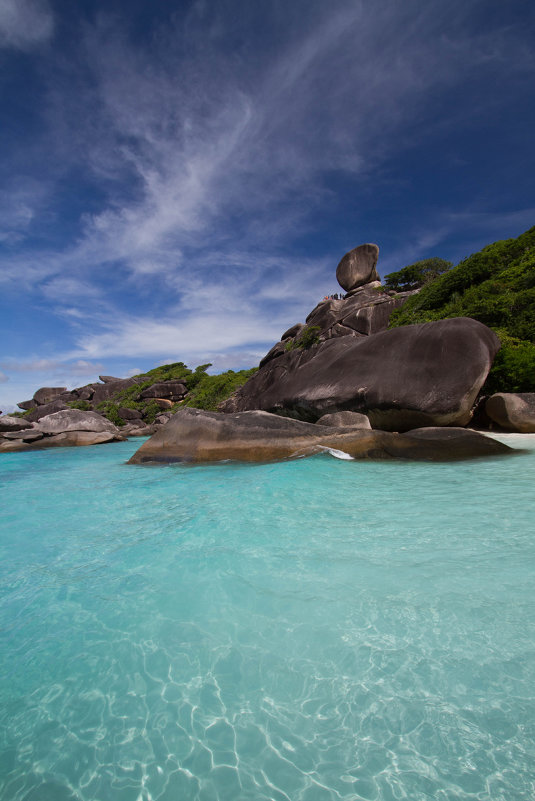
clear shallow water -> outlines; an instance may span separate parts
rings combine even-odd
[[[282,464],[146,467],[124,465],[139,441],[104,446],[3,455],[0,461],[1,520],[0,693],[0,798],[4,801],[212,801],[242,799],[325,801],[329,799],[531,801],[535,795],[535,652],[534,537],[535,451],[511,458],[449,464],[343,461],[327,455]],[[516,445],[535,438],[505,437]]]

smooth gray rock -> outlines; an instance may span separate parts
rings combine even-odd
[[[2,415],[0,418],[0,432],[15,432],[33,428],[33,424],[25,418],[15,417],[8,415]]]
[[[122,378],[110,376],[105,376],[99,375],[99,379],[104,383],[112,383],[117,382],[123,380]]]
[[[359,246],[348,252],[342,259],[338,265],[336,272],[336,277],[341,287],[347,292],[367,283],[380,280],[380,278],[376,270],[376,266],[379,254],[379,248],[376,244],[368,243]]]
[[[410,458],[436,461],[511,453],[511,449],[499,442],[480,434],[462,429],[449,429],[445,437],[441,431],[432,430],[420,437],[417,432],[402,434],[380,431],[333,428],[315,425],[258,411],[246,412],[228,415],[186,408],[177,412],[170,421],[140,447],[130,460],[133,465],[151,462],[167,463],[181,461],[201,463],[205,462],[234,460],[248,462],[259,462],[301,457],[316,454],[329,449],[341,450],[356,458]]]
[[[55,400],[41,406],[38,406],[30,411],[26,418],[29,422],[37,422],[42,418],[56,412],[67,410],[70,408],[61,398],[56,398]]]
[[[33,400],[39,405],[44,405],[49,403],[55,399],[63,393],[67,391],[67,387],[43,387],[38,390],[34,393]]]
[[[485,406],[485,412],[493,421],[506,430],[522,433],[535,433],[535,393],[496,393],[487,400]]]
[[[369,419],[365,414],[349,411],[343,411],[324,415],[317,420],[317,425],[327,425],[333,427],[350,427],[362,429],[371,429],[371,425]]]
[[[119,429],[112,423],[101,415],[91,411],[84,411],[73,409],[56,412],[41,419],[37,425],[38,429],[46,434],[54,434],[66,432],[81,431],[86,431],[100,433],[110,433],[116,435],[120,434]]]
[[[325,414],[340,411],[357,411],[367,414],[373,428],[394,431],[406,431],[423,426],[465,425],[470,421],[472,407],[500,345],[498,338],[489,328],[470,318],[454,318],[423,324],[396,328],[367,337],[354,338],[349,336],[331,339],[304,351],[290,351],[264,366],[218,408],[225,413],[259,409],[314,422]]]

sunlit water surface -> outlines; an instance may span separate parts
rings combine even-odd
[[[246,799],[325,801],[329,799],[531,801],[535,796],[535,529],[532,512],[535,493],[535,437],[510,436],[506,441],[532,446],[526,455],[453,464],[345,461],[328,455],[278,464],[150,467],[124,465],[140,442],[7,455],[0,457],[1,520],[0,555],[1,586],[0,791],[1,801],[216,801]]]

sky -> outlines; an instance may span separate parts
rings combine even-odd
[[[513,0],[190,0],[0,0],[0,409],[8,413],[42,386],[80,387],[104,374],[126,377],[167,362],[182,361],[191,367],[211,362],[211,373],[254,366],[288,327],[302,321],[324,295],[339,291],[334,272],[343,254],[364,241],[380,246],[378,269],[382,276],[420,259],[436,255],[456,263],[492,241],[517,236],[535,224],[533,133],[535,126],[535,3]]]

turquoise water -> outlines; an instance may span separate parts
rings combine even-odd
[[[1,571],[0,799],[7,801],[210,801],[264,799],[299,801],[419,799],[532,801],[535,796],[535,626],[533,501],[535,496],[535,451],[509,458],[450,464],[342,461],[327,455],[281,464],[147,467],[124,465],[139,441],[102,446],[1,455],[0,468],[2,508]],[[510,437],[517,444],[530,438]]]

